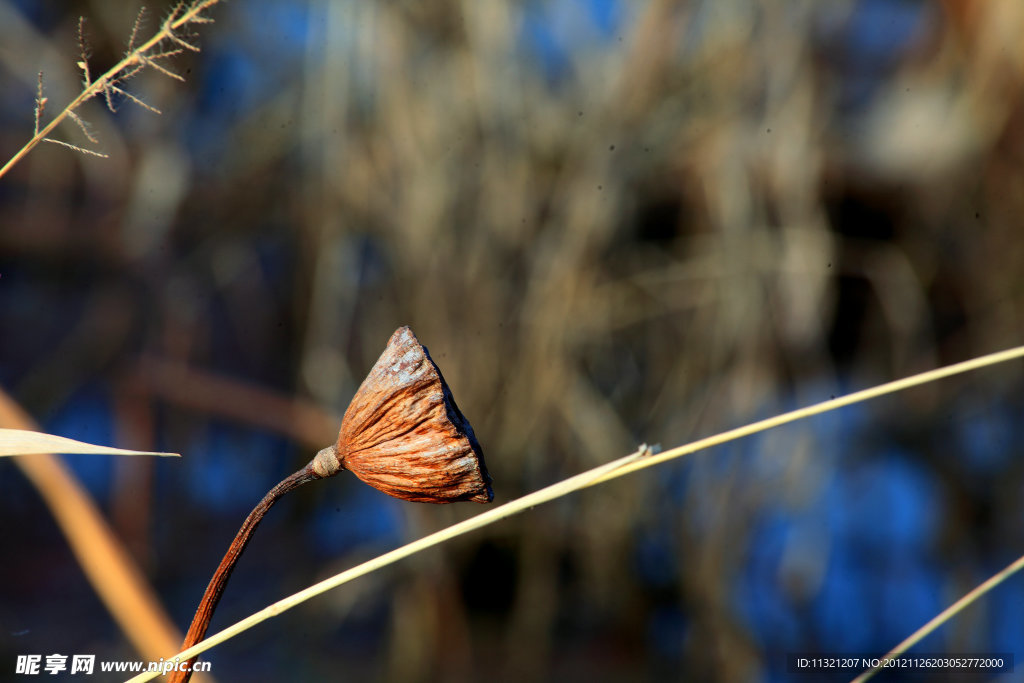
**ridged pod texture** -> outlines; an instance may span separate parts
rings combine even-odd
[[[392,496],[415,502],[446,503],[467,500],[484,503],[492,501],[491,479],[485,467],[482,450],[469,423],[458,408],[437,366],[409,328],[401,327],[392,335],[386,348],[358,390],[345,414],[335,449],[340,464],[368,484]]]

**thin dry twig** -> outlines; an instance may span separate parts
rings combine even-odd
[[[74,144],[51,138],[44,138],[43,141],[49,143],[63,146],[83,154],[94,156],[101,158],[109,158],[108,154],[75,145]]]
[[[175,49],[149,56],[143,56],[144,63],[151,68],[156,70],[166,76],[181,82],[185,81],[184,77],[162,66],[155,61],[159,59],[167,58],[181,54],[185,51],[181,49]]]
[[[47,100],[43,95],[43,74],[40,70],[38,74],[38,78],[37,95],[35,100],[34,113],[34,134],[39,134],[39,129],[40,121],[45,109],[45,107]]]
[[[162,114],[161,110],[148,104],[126,91],[118,87],[111,85],[108,89],[108,93],[118,94],[133,102],[139,106],[152,112],[158,114]],[[110,102],[109,97],[107,102]]]
[[[127,48],[129,54],[135,49],[135,41],[144,18],[146,11],[146,7],[141,7],[133,24],[132,31],[129,38]]]
[[[90,86],[92,83],[89,69],[88,60],[90,56],[90,52],[88,48],[88,44],[85,38],[84,32],[85,18],[80,16],[78,27],[78,35],[80,56],[80,60],[77,64],[83,72],[84,83],[86,87]]]
[[[85,137],[91,142],[98,143],[98,139],[93,135],[89,129],[88,124],[75,113],[73,112],[69,112],[69,118],[77,124]]]

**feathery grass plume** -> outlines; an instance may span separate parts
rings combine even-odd
[[[212,23],[212,19],[202,14],[221,0],[195,0],[178,3],[162,22],[160,28],[151,38],[140,44],[136,44],[145,15],[145,8],[140,10],[134,21],[124,58],[98,78],[93,79],[89,66],[90,51],[85,35],[85,19],[79,18],[78,33],[80,60],[76,63],[82,74],[83,90],[49,122],[41,127],[41,121],[47,102],[43,92],[43,73],[39,74],[34,113],[33,137],[0,168],[1,178],[41,142],[57,144],[88,155],[107,157],[103,152],[49,137],[55,128],[66,119],[73,121],[91,144],[98,145],[99,141],[91,133],[86,123],[76,112],[86,101],[102,95],[110,112],[116,112],[118,98],[122,98],[157,114],[162,113],[125,89],[124,84],[147,67],[176,80],[183,81],[183,77],[164,65],[167,60],[186,51],[198,52],[199,48],[193,43],[194,35],[190,30],[194,25]]]

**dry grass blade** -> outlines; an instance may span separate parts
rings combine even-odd
[[[320,582],[271,605],[168,659],[176,658],[185,661],[247,630],[260,623],[318,595],[419,552],[533,507],[599,483],[715,445],[734,440],[784,424],[955,375],[1024,357],[1024,345],[915,375],[755,423],[655,455],[644,445],[637,452],[567,479],[429,535]],[[974,599],[1024,565],[1023,558],[974,591],[951,609],[936,617],[930,625],[938,626]],[[159,672],[143,673],[131,679],[128,683],[139,683],[156,677]]]
[[[0,456],[30,455],[35,454],[60,453],[124,455],[147,455],[181,457],[176,453],[139,451],[102,446],[79,441],[68,438],[39,432],[15,429],[0,428]]]

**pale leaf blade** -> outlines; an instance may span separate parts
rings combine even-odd
[[[176,453],[139,451],[102,446],[83,442],[64,437],[32,431],[2,428],[0,432],[0,457],[5,456],[53,453],[76,454],[142,455],[181,457]]]

